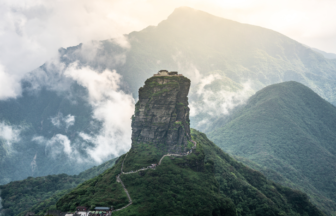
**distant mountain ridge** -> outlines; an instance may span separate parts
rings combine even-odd
[[[2,202],[0,206],[4,208],[0,208],[0,215],[10,216],[15,215],[23,216],[28,212],[34,212],[39,215],[44,215],[46,210],[54,210],[57,200],[72,189],[81,183],[96,176],[97,176],[114,165],[117,158],[115,158],[104,163],[96,167],[93,167],[77,175],[72,176],[64,174],[54,175],[50,175],[36,178],[30,177],[24,180],[12,182],[8,184],[0,186]]]
[[[208,101],[221,108],[226,103],[232,103],[231,98],[226,98],[224,92],[232,92],[235,99],[233,104],[245,99],[242,94],[250,95],[268,85],[286,81],[295,81],[305,84],[331,103],[336,104],[336,60],[327,58],[308,47],[277,32],[256,26],[240,23],[211,15],[205,12],[186,7],[176,8],[168,18],[157,25],[148,27],[141,31],[133,32],[125,36],[129,43],[129,48],[119,47],[114,42],[108,41],[97,42],[100,45],[96,56],[88,61],[77,55],[79,51],[84,50],[81,46],[63,50],[61,56],[62,61],[69,63],[78,61],[83,65],[88,65],[94,68],[104,68],[115,69],[123,78],[123,89],[131,93],[136,98],[138,88],[142,85],[141,81],[155,73],[160,69],[170,68],[172,70],[183,71],[191,80],[192,84],[190,97],[197,112],[191,116],[191,126],[203,130],[207,126],[200,122],[206,118],[212,121],[217,115],[208,113],[215,113],[216,109],[210,107],[204,108],[204,101]],[[242,91],[247,82],[251,89],[247,92]],[[123,56],[123,62],[117,61],[113,56]],[[113,63],[101,62],[101,58],[109,59]],[[213,98],[209,93],[217,96],[218,99]],[[215,82],[220,79],[224,82]],[[205,79],[209,83],[203,83]],[[231,86],[226,86],[229,82]]]
[[[113,215],[178,215],[241,216],[245,215],[268,216],[279,216],[283,215],[294,216],[298,215],[323,216],[322,212],[312,205],[305,194],[279,185],[267,180],[262,174],[247,167],[237,162],[207,139],[205,135],[195,130],[191,130],[189,124],[189,112],[188,93],[190,85],[190,80],[183,76],[167,76],[155,76],[147,79],[144,86],[139,89],[139,101],[135,107],[135,113],[132,119],[132,148],[116,162],[115,166],[100,175],[85,182],[66,194],[57,201],[56,208],[64,212],[76,210],[76,206],[86,206],[93,210],[96,206],[113,206]]]
[[[313,50],[321,54],[326,58],[331,59],[336,59],[336,54],[332,53],[328,53],[318,49],[314,48],[312,48]]]
[[[133,32],[125,36],[127,43],[116,40],[94,41],[59,50],[59,58],[48,62],[29,74],[23,82],[23,93],[21,97],[0,102],[0,123],[4,122],[14,128],[24,128],[21,140],[11,145],[13,151],[9,152],[0,146],[0,155],[5,155],[0,161],[0,185],[31,176],[40,176],[61,173],[76,174],[93,165],[90,161],[72,164],[71,158],[64,152],[58,155],[62,160],[53,160],[52,166],[47,163],[56,146],[69,141],[77,156],[72,158],[88,158],[87,149],[97,145],[88,139],[84,140],[80,132],[92,135],[97,134],[104,124],[93,117],[93,107],[85,100],[89,97],[87,89],[80,85],[78,81],[69,81],[63,71],[75,65],[79,68],[88,67],[102,74],[105,69],[115,70],[121,77],[118,91],[132,94],[136,101],[137,92],[143,81],[161,69],[177,70],[191,78],[192,84],[189,97],[192,109],[190,114],[191,126],[206,132],[208,122],[212,122],[220,115],[229,113],[234,107],[242,103],[255,92],[270,84],[293,80],[305,84],[331,103],[336,104],[336,60],[325,58],[311,49],[283,35],[271,30],[255,26],[244,24],[214,16],[205,12],[186,7],[177,8],[166,20],[156,26],[152,26],[138,32]],[[51,123],[51,119],[61,116],[65,117],[69,115],[75,117],[74,126],[59,128]],[[33,172],[30,165],[36,156],[37,169]],[[111,159],[112,154],[104,159]],[[49,145],[42,145],[49,141]],[[46,140],[36,139],[42,137]]]
[[[210,139],[231,155],[237,156],[237,159],[264,173],[269,178],[288,186],[302,190],[308,193],[313,202],[330,215],[336,211],[335,180],[336,172],[336,107],[326,101],[306,86],[296,82],[285,82],[278,84],[271,85],[261,90],[249,99],[246,104],[239,108],[229,117],[223,117],[219,119],[210,127],[209,134]]]

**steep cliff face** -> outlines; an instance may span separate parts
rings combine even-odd
[[[160,216],[175,215],[196,216],[243,216],[247,215],[262,216],[296,216],[300,215],[311,216],[324,216],[317,208],[311,204],[305,194],[286,188],[267,180],[261,173],[251,169],[236,161],[207,139],[206,135],[191,129],[191,135],[197,146],[192,153],[182,157],[165,157],[155,169],[142,169],[142,167],[132,167],[133,172],[120,174],[122,169],[125,173],[125,168],[130,167],[126,163],[127,159],[138,158],[132,163],[146,162],[148,155],[147,149],[154,146],[138,145],[131,149],[126,155],[122,155],[113,167],[97,177],[83,183],[57,201],[56,208],[64,212],[73,210],[79,205],[92,207],[97,206],[112,206],[116,209],[127,207],[122,210],[113,212],[112,216],[130,216],[134,215],[145,216],[151,215]],[[131,205],[124,189],[125,188],[132,201]]]
[[[139,89],[139,100],[136,105],[135,112],[132,123],[132,148],[141,143],[151,144],[168,153],[180,153],[186,151],[188,143],[191,139],[190,134],[190,126],[188,100],[188,94],[190,86],[190,80],[183,76],[155,76],[146,80],[145,85]]]
[[[305,194],[281,186],[269,181],[260,173],[250,169],[237,162],[207,139],[206,135],[194,130],[190,131],[189,124],[188,92],[190,87],[190,80],[181,76],[154,76],[146,81],[144,87],[140,88],[138,101],[132,123],[132,148],[116,162],[115,166],[95,178],[81,184],[75,189],[57,201],[56,208],[63,211],[70,211],[80,205],[85,206],[112,206],[119,211],[113,212],[113,216],[138,215],[185,215],[240,216],[247,215],[278,216],[282,215],[295,216],[299,215],[316,216],[324,215],[315,207],[311,204]],[[196,145],[191,154],[165,155],[168,153],[180,153],[189,149],[189,144],[193,145],[190,134]]]

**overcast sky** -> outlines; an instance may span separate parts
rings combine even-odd
[[[156,25],[167,17],[176,7],[188,6],[205,11],[218,16],[275,30],[309,46],[329,52],[336,52],[336,1],[331,0],[226,0],[0,0],[0,99],[17,95],[20,90],[18,82],[25,73],[38,67],[57,53],[58,48],[72,46],[92,40],[98,40],[119,37],[123,34],[143,29],[149,25]]]
[[[309,46],[328,52],[336,52],[336,0],[0,0],[0,100],[18,97],[21,93],[20,81],[24,75],[56,56],[59,48],[73,46],[83,42],[87,44],[88,57],[95,53],[95,43],[87,43],[93,40],[101,40],[118,37],[120,42],[124,42],[122,35],[134,31],[138,31],[150,25],[156,25],[170,15],[176,7],[186,6],[205,11],[214,15],[244,23],[265,27],[279,32]],[[115,71],[106,71],[99,73],[90,68],[79,69],[74,66],[69,68],[62,74],[88,89],[89,94],[88,101],[93,110],[92,117],[102,123],[101,131],[93,136],[80,132],[81,138],[95,144],[93,148],[86,151],[94,158],[107,158],[111,155],[119,155],[129,149],[131,142],[131,122],[130,117],[134,111],[134,99],[120,90],[120,82],[121,76]],[[49,140],[40,136],[45,144],[53,146],[58,143],[65,153],[72,154],[76,151],[76,143],[71,142],[65,134],[57,134]],[[0,138],[2,133],[8,136],[3,137],[9,145],[19,139],[20,131],[18,126],[10,127],[0,121]],[[228,99],[233,98],[230,93],[224,92],[221,100],[225,106],[221,106],[222,110],[227,111],[233,103]],[[60,85],[64,91],[65,82],[55,83],[48,74],[44,84],[53,83],[56,90]],[[48,64],[63,68],[61,64],[55,59]],[[245,93],[242,92],[238,99],[245,99]],[[70,121],[75,122],[76,117],[74,112]],[[128,48],[127,42],[122,45]],[[37,69],[36,77],[40,76]],[[41,71],[41,81],[44,76]],[[195,108],[194,112],[200,112]]]

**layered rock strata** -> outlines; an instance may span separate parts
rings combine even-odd
[[[190,132],[190,126],[188,100],[187,96],[190,88],[190,80],[183,76],[154,76],[146,80],[145,85],[139,89],[139,100],[136,104],[135,109],[135,113],[132,118],[132,148],[139,143],[145,143],[153,145],[169,153],[184,153],[191,139]]]

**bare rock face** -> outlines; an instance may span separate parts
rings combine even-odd
[[[137,145],[137,143],[147,143],[153,145],[167,153],[181,153],[185,152],[189,141],[191,140],[190,131],[190,126],[188,100],[187,96],[190,88],[190,80],[183,76],[154,76],[146,80],[145,85],[139,89],[139,100],[135,107],[135,113],[132,118],[132,147]]]

